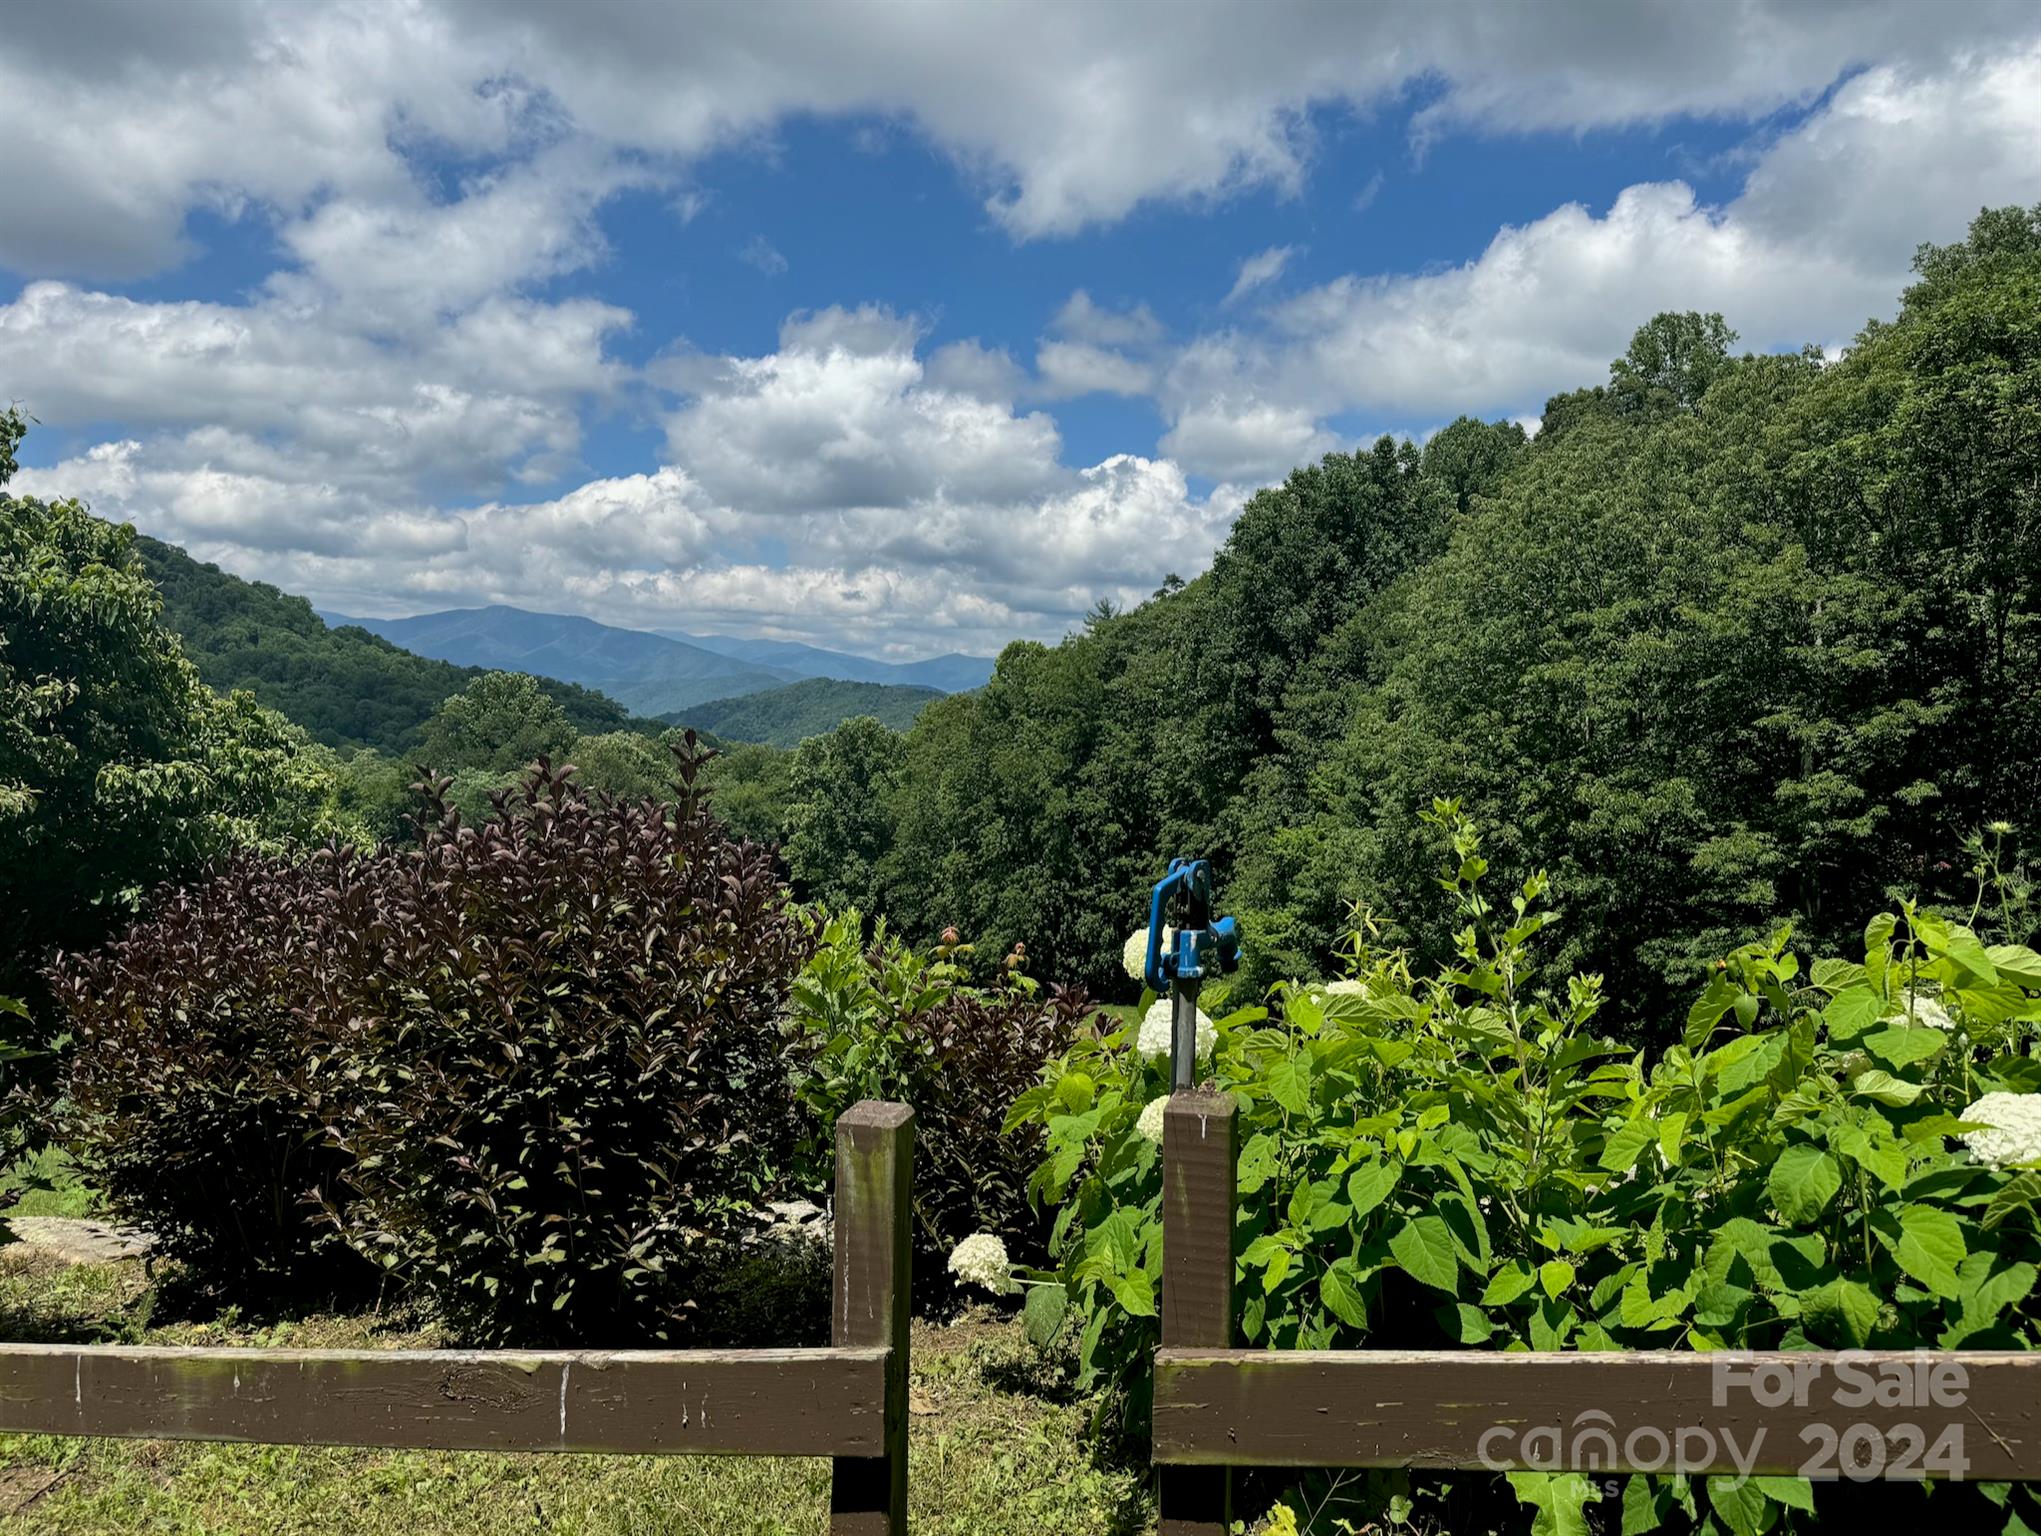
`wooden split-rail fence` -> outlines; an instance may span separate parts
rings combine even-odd
[[[1196,1090],[1174,1094],[1164,1116],[1164,1272],[1153,1413],[1153,1456],[1160,1469],[1161,1536],[1222,1536],[1230,1525],[1232,1467],[1489,1469],[1625,1474],[1635,1472],[1845,1478],[1952,1476],[1981,1480],[2041,1479],[2041,1352],[1685,1352],[1277,1351],[1235,1348],[1233,1296],[1237,1121],[1230,1095]]]
[[[906,1439],[912,1112],[905,1106],[867,1101],[850,1108],[836,1125],[832,1345],[798,1350],[410,1351],[0,1345],[0,1430],[61,1435],[487,1451],[815,1456],[832,1458],[830,1536],[902,1536],[906,1529]]]
[[[1164,1273],[1153,1421],[1163,1536],[1219,1536],[1231,1527],[1231,1469],[1355,1467],[1829,1476],[1959,1476],[1979,1480],[2041,1479],[2041,1352],[1561,1353],[1249,1350],[1234,1347],[1233,1248],[1238,1120],[1229,1095],[1196,1089],[1173,1096],[1164,1117]],[[838,1123],[831,1347],[724,1351],[347,1351],[0,1345],[0,1430],[55,1434],[460,1450],[830,1456],[832,1536],[902,1536],[906,1529],[911,1110],[867,1101]]]

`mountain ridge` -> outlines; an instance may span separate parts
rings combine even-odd
[[[757,692],[798,680],[793,672],[745,662],[647,631],[628,630],[576,615],[541,614],[503,604],[379,620],[322,612],[329,625],[355,626],[421,655],[462,665],[541,674],[597,689],[636,713],[654,717],[710,700]]]
[[[952,652],[912,662],[895,663],[791,641],[694,634],[677,630],[661,630],[653,632],[748,662],[788,669],[803,676],[832,678],[845,681],[924,686],[945,693],[969,691],[983,685],[991,676],[997,659]]]
[[[305,598],[225,571],[172,544],[137,534],[136,555],[163,602],[162,623],[177,636],[207,685],[222,692],[245,688],[329,746],[346,749],[365,746],[400,755],[415,746],[427,717],[449,696],[468,687],[480,671],[411,652],[375,634],[328,625]],[[600,733],[644,725],[616,701],[572,682],[541,676],[538,681],[580,732]]]
[[[662,717],[666,724],[693,727],[722,741],[760,743],[784,749],[796,748],[806,738],[827,733],[853,717],[872,716],[894,731],[906,731],[926,705],[947,695],[930,687],[815,677],[747,695],[706,702]]]
[[[505,604],[435,611],[396,619],[368,619],[319,609],[319,616],[331,627],[358,627],[417,654],[461,665],[531,672],[597,689],[637,714],[661,716],[818,678],[848,683],[929,688],[939,693],[970,691],[990,679],[995,660],[955,652],[912,662],[888,662],[790,641],[632,629],[578,615],[542,613]]]

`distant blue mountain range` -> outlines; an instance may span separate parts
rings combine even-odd
[[[917,685],[951,693],[979,687],[992,675],[993,659],[952,654],[914,663],[889,663],[790,642],[650,632],[613,627],[579,616],[545,614],[500,605],[381,620],[320,612],[329,627],[357,626],[415,653],[462,665],[527,672],[599,689],[638,715],[661,716],[702,703],[752,694],[808,678]]]
[[[792,642],[661,631],[661,635],[738,660],[788,671],[801,678],[816,677],[928,687],[946,693],[969,691],[983,685],[993,675],[994,658],[951,653],[911,663],[891,663]]]

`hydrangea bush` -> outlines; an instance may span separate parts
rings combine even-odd
[[[1861,956],[1801,963],[1786,931],[1725,956],[1688,1014],[1683,1039],[1652,1059],[1596,1032],[1610,1005],[1596,976],[1547,977],[1539,968],[1539,935],[1553,920],[1542,875],[1492,904],[1475,829],[1452,802],[1432,814],[1454,851],[1445,879],[1463,919],[1453,965],[1428,977],[1356,933],[1346,979],[1276,988],[1270,1007],[1218,1019],[1211,1075],[1241,1106],[1236,1278],[1241,1340],[1278,1348],[1376,1347],[1502,1349],[2029,1348],[2037,1338],[2041,1172],[2040,955],[1908,905],[1870,921]],[[1028,1308],[1074,1329],[1085,1384],[1115,1384],[1137,1422],[1145,1413],[1161,1265],[1159,1110],[1168,1066],[1148,1049],[1144,1029],[1078,1042],[1012,1110],[1013,1125],[1039,1128],[1047,1147],[1031,1188],[1055,1209],[1056,1296]],[[1746,1483],[1635,1476],[1621,1486],[1621,1529],[1710,1528],[1745,1535],[1805,1528],[1847,1492],[1782,1478]],[[1428,1481],[1384,1473],[1349,1478],[1371,1516],[1415,1490],[1444,1529],[1521,1526],[1491,1501],[1522,1498],[1545,1530],[1579,1530],[1606,1489],[1575,1473]],[[2039,1518],[2027,1492],[1989,1486],[1938,1489],[1938,1511],[2017,1532]]]

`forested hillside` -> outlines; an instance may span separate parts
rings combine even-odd
[[[641,715],[655,716],[716,699],[777,687],[796,679],[796,673],[727,656],[659,634],[602,624],[582,616],[533,612],[499,605],[384,620],[350,619],[330,614],[329,621],[359,626],[395,644],[454,664],[562,678],[600,691]]]
[[[307,730],[314,739],[335,747],[371,746],[383,752],[402,753],[416,747],[426,721],[445,699],[470,685],[484,670],[417,655],[356,627],[328,628],[306,600],[264,583],[247,581],[192,558],[183,549],[140,535],[134,543],[144,569],[163,597],[162,624],[182,639],[184,652],[207,684],[222,692],[245,689]],[[630,714],[613,700],[576,684],[544,678],[539,683],[579,732],[610,732],[630,724]]]
[[[808,783],[803,804],[859,803],[802,862],[849,898],[924,939],[953,923],[995,949],[1022,939],[1047,972],[1109,986],[1130,912],[1169,854],[1210,854],[1247,931],[1253,978],[1320,972],[1349,903],[1374,912],[1391,933],[1437,931],[1436,839],[1419,818],[1436,796],[1460,797],[1491,832],[1490,855],[1508,873],[1549,864],[1563,910],[1560,965],[1598,970],[1645,1015],[1663,1014],[1706,957],[1790,918],[1802,944],[1824,943],[1899,892],[1963,906],[1973,887],[1966,840],[1993,821],[2032,826],[2041,779],[2041,211],[1982,214],[1964,244],[1922,250],[1898,320],[1868,325],[1847,354],[1738,355],[1720,316],[1662,315],[1643,327],[1604,383],[1553,398],[1534,438],[1509,423],[1454,422],[1421,447],[1389,441],[1327,458],[1252,498],[1209,573],[1055,646],[1012,644],[984,690],[930,704],[902,743],[837,754],[835,788]]]
[[[729,741],[762,743],[790,749],[809,737],[831,731],[848,719],[869,715],[895,731],[906,731],[929,702],[944,695],[934,688],[814,678],[757,693],[714,701],[674,712],[664,718],[674,725],[687,725]]]

